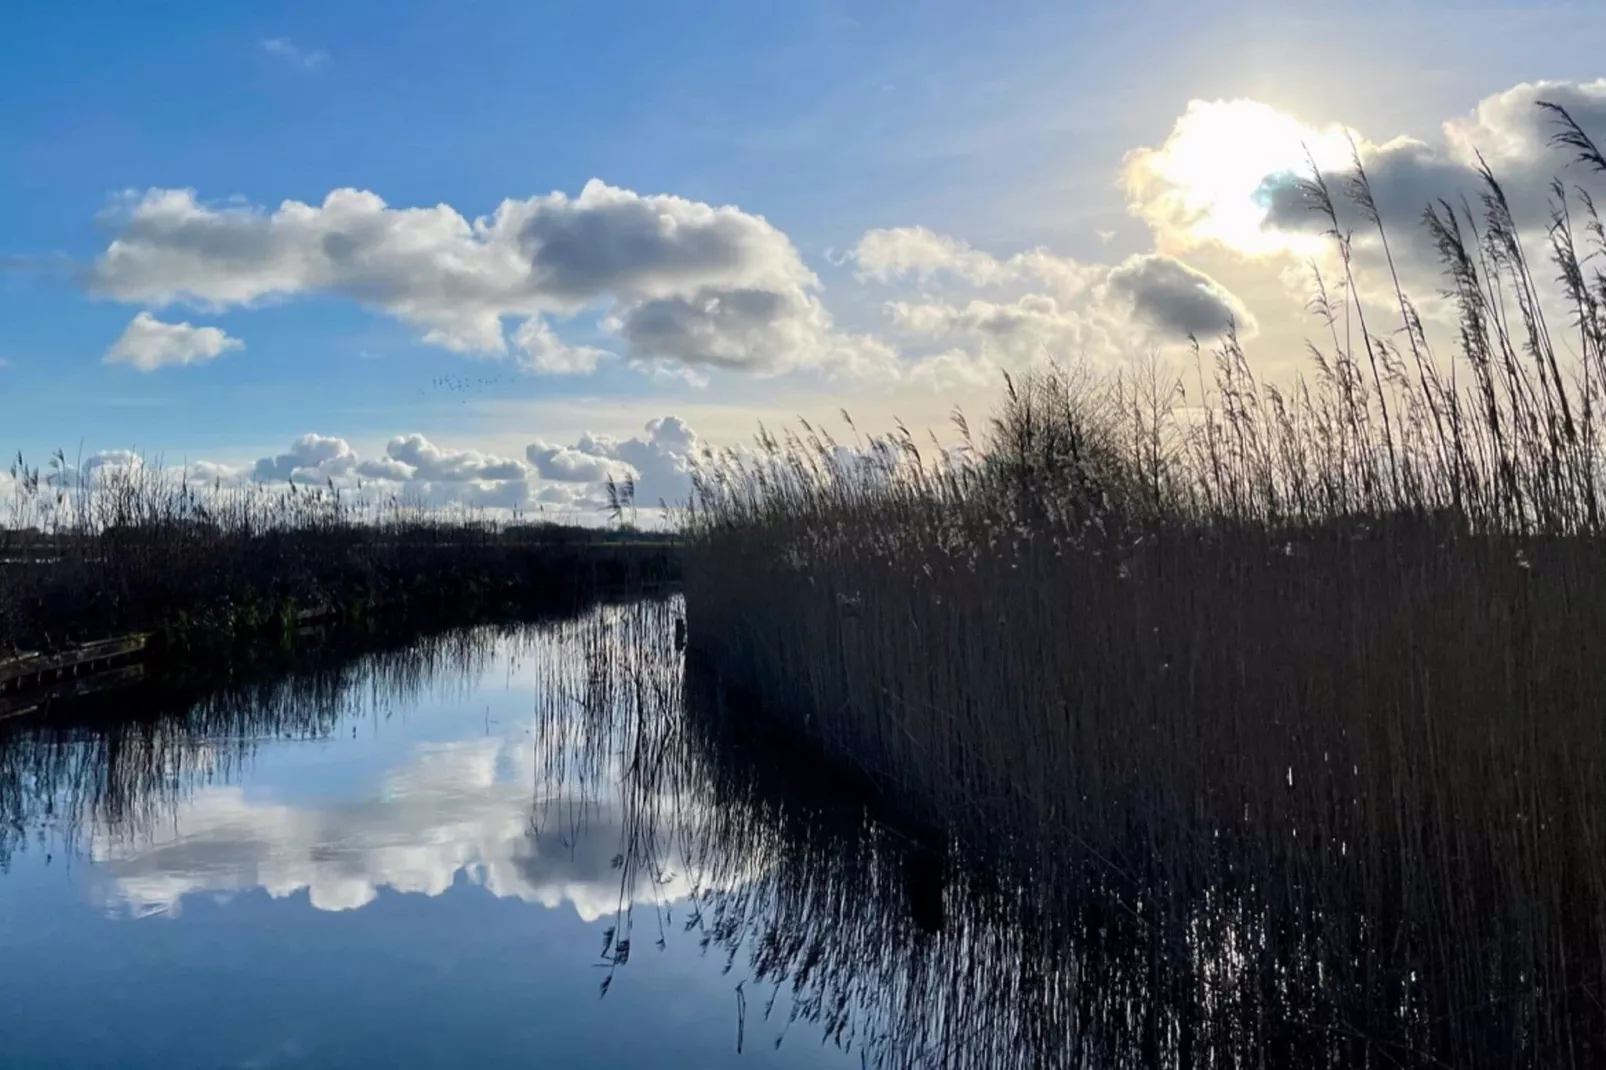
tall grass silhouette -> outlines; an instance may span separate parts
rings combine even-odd
[[[1442,356],[1395,272],[1386,232],[1359,157],[1346,177],[1312,176],[1302,190],[1336,245],[1342,277],[1319,281],[1315,303],[1327,339],[1311,348],[1315,372],[1288,389],[1257,380],[1235,336],[1198,355],[1202,391],[1154,364],[1109,377],[1078,367],[1044,369],[1014,381],[989,430],[978,436],[957,416],[965,448],[926,452],[908,431],[845,448],[820,429],[761,439],[755,455],[707,462],[686,524],[685,591],[690,641],[724,676],[929,825],[988,855],[1047,902],[1083,903],[1092,888],[1111,893],[1153,954],[1149,1008],[1236,1006],[1262,1040],[1320,1034],[1345,1065],[1593,1065],[1606,1057],[1606,629],[1601,393],[1606,380],[1606,231],[1589,196],[1555,183],[1546,243],[1557,284],[1541,285],[1501,182],[1485,167],[1478,204],[1434,203],[1424,214],[1459,320],[1453,354]],[[1194,1025],[1156,1016],[1142,1027],[1151,1054],[1183,1066],[1207,1061]],[[1357,279],[1351,213],[1376,234],[1392,295],[1385,309]],[[1597,170],[1606,163],[1571,116],[1551,106],[1559,144]],[[1196,957],[1198,939],[1214,940],[1225,956]]]

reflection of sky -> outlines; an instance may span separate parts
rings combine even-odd
[[[611,864],[621,842],[618,808],[608,803],[589,809],[582,834],[571,839],[561,803],[532,807],[539,786],[530,739],[492,737],[418,746],[407,764],[385,776],[361,796],[298,806],[248,797],[238,786],[208,786],[179,806],[170,823],[134,844],[98,836],[91,846],[97,876],[108,882],[108,900],[140,914],[173,912],[187,895],[234,892],[259,887],[276,898],[307,890],[312,907],[324,910],[354,909],[373,901],[381,888],[433,896],[444,893],[460,876],[496,894],[555,907],[567,901],[587,922],[614,913],[621,902],[621,874]],[[681,898],[693,891],[686,863],[668,858],[667,881],[636,873],[629,897],[636,901]]]
[[[469,693],[434,693],[383,715],[361,714],[321,741],[269,741],[233,782],[204,785],[135,836],[97,828],[76,854],[23,853],[0,882],[0,1066],[585,1066],[826,1065],[857,1064],[797,1029],[778,1052],[771,1045],[780,1025],[748,1020],[748,1054],[734,1057],[737,971],[721,976],[722,957],[700,958],[695,936],[680,933],[685,904],[670,904],[660,952],[658,911],[637,910],[631,960],[599,1001],[601,937],[621,899],[619,812],[608,796],[588,812],[580,834],[538,776],[531,725],[535,676],[499,663]],[[665,884],[641,873],[627,891],[636,902],[674,900],[688,891],[687,867],[671,857]]]

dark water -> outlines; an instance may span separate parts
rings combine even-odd
[[[554,624],[450,633],[388,650],[352,653],[339,635],[312,641],[281,671],[112,703],[0,723],[0,1067],[665,1066],[962,1068],[1598,1066],[1604,1050],[1598,977],[1563,986],[1489,984],[1511,949],[1467,946],[1443,920],[1302,883],[1226,838],[1163,848],[1164,825],[1133,823],[1123,865],[1092,851],[1046,857],[1001,831],[962,850],[917,827],[793,739],[779,738],[676,650],[674,600],[599,607]],[[1402,954],[1394,934],[1442,940],[1443,960]],[[1563,949],[1568,961],[1592,962],[1583,944]]]
[[[818,1022],[752,963],[766,871],[777,863],[763,827],[715,828],[709,779],[664,741],[679,732],[671,717],[642,730],[640,687],[656,688],[654,711],[671,711],[679,664],[664,640],[674,607],[601,608],[568,625],[463,635],[215,695],[187,709],[129,711],[130,720],[10,722],[0,749],[0,1065],[10,1067],[659,1066],[861,1066],[859,1037]],[[643,768],[640,746],[653,748],[658,764]],[[856,1023],[878,1018],[852,1006]]]

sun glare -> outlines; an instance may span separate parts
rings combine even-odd
[[[1160,148],[1140,150],[1128,160],[1128,185],[1142,212],[1183,244],[1217,242],[1242,253],[1260,255],[1289,251],[1305,253],[1319,241],[1312,234],[1265,227],[1269,208],[1262,193],[1266,181],[1283,175],[1305,177],[1313,160],[1323,171],[1347,167],[1351,157],[1350,143],[1343,127],[1315,128],[1260,101],[1193,101]]]

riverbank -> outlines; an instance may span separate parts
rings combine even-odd
[[[385,618],[469,620],[527,606],[555,604],[605,590],[674,582],[679,576],[678,548],[672,538],[551,525],[515,527],[446,523],[370,526],[353,524],[286,526],[257,531],[190,523],[129,525],[88,533],[76,531],[47,535],[0,531],[0,651],[51,653],[82,643],[133,632],[147,634],[155,650],[201,656],[264,640],[273,641],[309,623],[337,621],[353,625]]]

